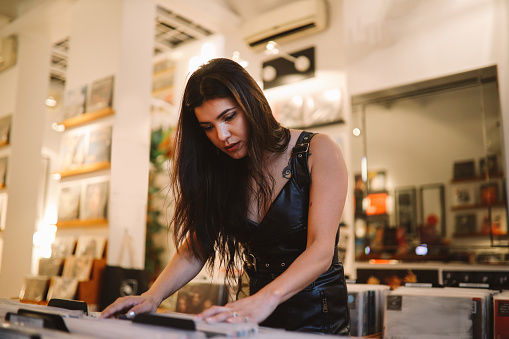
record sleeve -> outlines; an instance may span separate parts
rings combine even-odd
[[[62,277],[75,278],[81,281],[86,281],[90,280],[90,276],[92,268],[93,260],[93,256],[70,256],[65,259],[62,275]]]
[[[74,300],[77,292],[78,286],[78,278],[62,277],[51,277],[47,296],[47,300],[51,300],[53,298],[61,299]]]
[[[90,94],[88,98],[87,105],[87,111],[92,112],[104,109],[112,106],[113,94],[113,88],[114,76],[109,76],[104,78],[94,81],[91,86]]]
[[[86,155],[84,161],[85,164],[103,162],[110,162],[111,146],[111,139],[112,127],[111,126],[99,129],[90,132],[89,141]]]
[[[91,256],[95,258],[95,259],[99,259],[103,258],[104,250],[105,250],[106,238],[105,236],[82,235],[78,236],[76,250],[76,256]]]
[[[65,93],[64,108],[64,113],[63,120],[69,119],[76,116],[83,114],[86,110],[85,109],[87,89],[87,85],[84,85],[78,88],[71,89]]]
[[[81,219],[105,219],[107,216],[107,212],[109,188],[109,181],[103,181],[105,182],[91,183],[86,186]]]
[[[81,193],[81,185],[73,186],[62,187],[60,191],[58,203],[58,221],[64,221],[75,220],[79,218],[80,197]]]
[[[28,276],[24,278],[19,297],[22,300],[31,301],[35,301],[37,302],[45,300],[46,298],[48,288],[49,278],[40,276]]]

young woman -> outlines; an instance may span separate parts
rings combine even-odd
[[[230,303],[223,307],[214,306],[198,315],[197,319],[213,322],[255,322],[265,326],[311,332],[344,334],[349,332],[349,318],[346,288],[342,264],[337,261],[337,246],[339,227],[347,190],[347,170],[340,150],[336,142],[326,135],[284,128],[273,117],[269,104],[254,79],[237,63],[228,59],[214,59],[192,74],[185,88],[176,137],[176,155],[173,179],[176,207],[172,223],[178,251],[150,289],[141,295],[121,298],[104,310],[101,317],[109,317],[125,311],[130,316],[144,312],[154,312],[163,300],[177,291],[198,274],[205,264],[213,265],[217,259],[225,266],[228,279],[234,277],[236,264],[241,258],[250,280],[250,296]]]

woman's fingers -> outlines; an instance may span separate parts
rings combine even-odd
[[[110,305],[101,313],[100,318],[109,318],[114,316],[118,314],[124,313],[128,311],[133,307],[143,302],[145,298],[138,296],[131,296],[125,297],[118,298],[115,302]]]

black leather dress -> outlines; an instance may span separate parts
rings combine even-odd
[[[309,154],[309,142],[315,134],[304,131],[299,137],[297,144],[292,151],[291,162],[291,177],[272,204],[263,220],[258,224],[248,220],[248,241],[245,245],[244,260],[244,267],[250,279],[250,294],[254,294],[277,277],[306,249],[309,196],[309,188],[311,180],[307,161]],[[343,267],[336,255],[331,260],[331,265],[329,269],[303,290],[278,306],[271,316],[260,325],[288,330],[332,334],[348,334],[350,321],[347,299],[347,292]]]

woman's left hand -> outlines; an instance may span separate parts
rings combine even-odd
[[[267,296],[262,295],[262,290],[254,295],[235,301],[224,306],[214,306],[202,312],[195,317],[196,320],[202,320],[209,323],[221,322],[234,323],[260,323],[266,319],[276,308],[279,303],[277,295]]]

